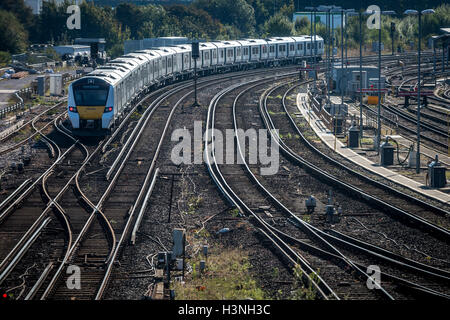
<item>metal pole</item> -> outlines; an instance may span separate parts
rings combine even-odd
[[[348,66],[347,68],[348,62],[348,33],[346,32],[347,20],[347,14],[345,14],[345,26],[344,30],[345,34],[345,59],[346,63],[345,64],[347,70]]]
[[[194,106],[198,106],[197,95],[197,59],[194,59],[194,95],[195,99]]]
[[[379,69],[378,88],[378,101],[377,120],[377,136],[376,140],[377,144],[377,150],[379,155],[379,150],[381,139],[381,11],[380,13],[380,23],[379,36],[378,41],[379,39],[378,48],[378,65]]]
[[[330,103],[330,87],[331,67],[331,40],[331,19],[330,12],[331,14],[330,8],[327,13],[328,19],[327,18],[328,32],[329,37],[328,42],[328,49],[327,72],[327,95],[328,103]],[[444,63],[444,58],[443,61]]]
[[[332,43],[331,47],[332,52],[330,53],[332,54],[331,59],[331,72],[332,72],[334,65],[334,32],[335,32],[334,27],[334,14],[332,11],[332,20],[331,25],[332,35],[331,39]],[[332,77],[332,76],[330,73],[330,81]],[[331,80],[330,83],[331,85]]]
[[[436,86],[436,48],[435,44],[436,46],[435,40],[433,40],[433,68],[434,82]]]
[[[445,71],[445,47],[444,40],[442,40],[442,73],[446,72]]]
[[[345,104],[344,103],[344,92],[343,83],[342,78],[343,80],[344,66],[344,22],[344,12],[342,9],[341,14],[341,72],[342,70],[340,82],[341,96],[341,105]]]
[[[313,54],[313,50],[312,52],[313,44],[313,23],[312,21],[313,17],[313,13],[311,9],[311,21],[310,19],[311,29],[310,33],[311,37],[311,41],[310,46],[311,44],[310,50],[311,62],[312,64]]]
[[[315,68],[316,68],[317,49],[317,44],[315,43],[315,54],[313,68],[314,66],[314,92],[316,92],[316,91],[317,73]],[[314,14],[313,18],[314,20],[314,32],[313,30],[314,39],[316,43],[316,9],[314,9]]]
[[[418,95],[417,118],[417,142],[416,163],[416,173],[420,173],[420,124],[421,102],[421,82],[420,84],[421,76],[421,11],[419,11],[418,14],[418,28],[419,32],[418,37]]]
[[[359,59],[360,67],[360,117],[360,139],[364,138],[363,137],[363,100],[362,85],[363,87],[362,80],[362,44],[363,40],[362,37],[362,12],[359,12],[359,23],[360,41],[360,45],[359,49],[360,53],[360,61]],[[360,144],[361,146],[361,141]]]

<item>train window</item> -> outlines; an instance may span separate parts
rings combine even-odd
[[[213,50],[213,56],[212,54],[213,59],[216,59],[217,57],[216,50]]]
[[[294,51],[294,44],[291,44],[290,47],[290,51]]]
[[[248,48],[244,48],[244,55],[248,55],[248,52],[249,54]]]
[[[310,49],[311,48],[310,43],[307,43],[307,49]]]
[[[266,46],[262,46],[262,53],[265,53],[263,54],[267,53],[267,47]]]
[[[269,52],[272,53],[274,53],[274,47],[272,44],[269,48]]]
[[[241,49],[239,46],[237,49],[237,56],[241,56]]]
[[[205,59],[207,59],[207,61],[210,57],[209,52],[205,52]]]
[[[287,51],[284,49],[286,49],[285,45],[280,45],[279,47],[279,51],[282,52]]]
[[[172,58],[171,56],[168,60],[168,68],[171,68],[172,66]]]
[[[224,53],[222,48],[220,51],[220,58],[223,58],[224,57]]]
[[[74,95],[75,101],[78,106],[102,106],[106,105],[106,103],[108,96],[109,86],[102,87],[98,86],[88,86],[82,85],[84,86],[76,87],[74,89]]]

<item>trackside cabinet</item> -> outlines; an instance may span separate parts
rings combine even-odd
[[[381,155],[380,163],[382,166],[386,166],[393,165],[394,151],[394,146],[389,143],[387,137],[386,140],[380,147],[380,157]]]
[[[358,148],[359,144],[359,130],[353,123],[352,125],[348,131],[348,147],[351,148]]]
[[[428,166],[428,185],[433,188],[441,188],[445,187],[446,183],[446,167],[440,164],[438,160],[438,156],[437,154],[435,160],[431,162]]]

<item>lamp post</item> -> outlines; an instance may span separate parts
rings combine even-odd
[[[363,137],[363,95],[362,88],[363,90],[362,68],[362,45],[363,41],[362,34],[362,19],[363,15],[367,15],[367,12],[365,12],[359,11],[358,13],[354,12],[349,12],[348,15],[353,16],[358,16],[359,18],[359,51],[359,78],[360,100],[360,122],[359,126],[360,132],[359,139],[360,137],[360,146],[361,144],[361,140]]]
[[[418,96],[417,101],[418,99],[417,110],[417,142],[416,163],[416,173],[420,173],[420,127],[421,105],[421,82],[420,84],[421,78],[421,15],[431,14],[435,12],[432,8],[420,11],[416,10],[407,10],[403,13],[406,15],[418,15],[418,90]]]
[[[315,56],[313,56],[313,47],[316,48],[317,44],[316,45],[315,28],[315,16],[316,8],[314,7],[305,7],[306,10],[310,10],[311,14],[311,46],[310,50],[311,56],[311,64],[314,74],[314,83],[313,81],[314,89],[314,94],[316,91],[316,77],[315,64],[315,60],[317,56],[317,50],[314,51]],[[314,33],[313,30],[313,12],[314,14]],[[313,38],[314,40],[314,47],[313,44]]]
[[[331,9],[335,6],[332,6],[320,5],[317,9],[326,13],[326,32],[328,40],[328,45],[326,48],[326,59],[327,63],[326,70],[327,95],[328,104],[330,100],[329,87],[329,82],[331,72],[330,71],[330,45],[331,41],[330,32],[331,28],[330,23],[330,13]]]
[[[377,149],[378,155],[380,150],[381,134],[381,32],[382,26],[381,19],[381,15],[391,15],[395,14],[395,11],[381,11],[380,14],[378,42],[378,97],[377,120],[377,128],[376,143]],[[368,12],[368,14],[372,14],[377,12],[373,10]]]

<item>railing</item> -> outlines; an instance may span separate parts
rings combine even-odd
[[[30,98],[32,93],[35,93],[33,89],[30,87],[26,87],[28,88],[23,88],[17,91],[16,94],[20,101],[12,105],[6,106],[7,107],[1,109],[0,112],[0,119],[3,119],[6,115],[7,113],[15,111],[19,109],[25,110],[24,109],[24,103],[23,98]],[[72,81],[81,77],[83,75],[81,74],[74,74],[69,76],[63,77],[63,85],[64,85],[68,82]]]
[[[313,97],[309,91],[308,93],[308,97],[311,105],[314,111],[319,117],[329,131],[339,134],[345,132],[346,128],[346,116],[340,114],[336,116],[329,113],[314,96]]]

